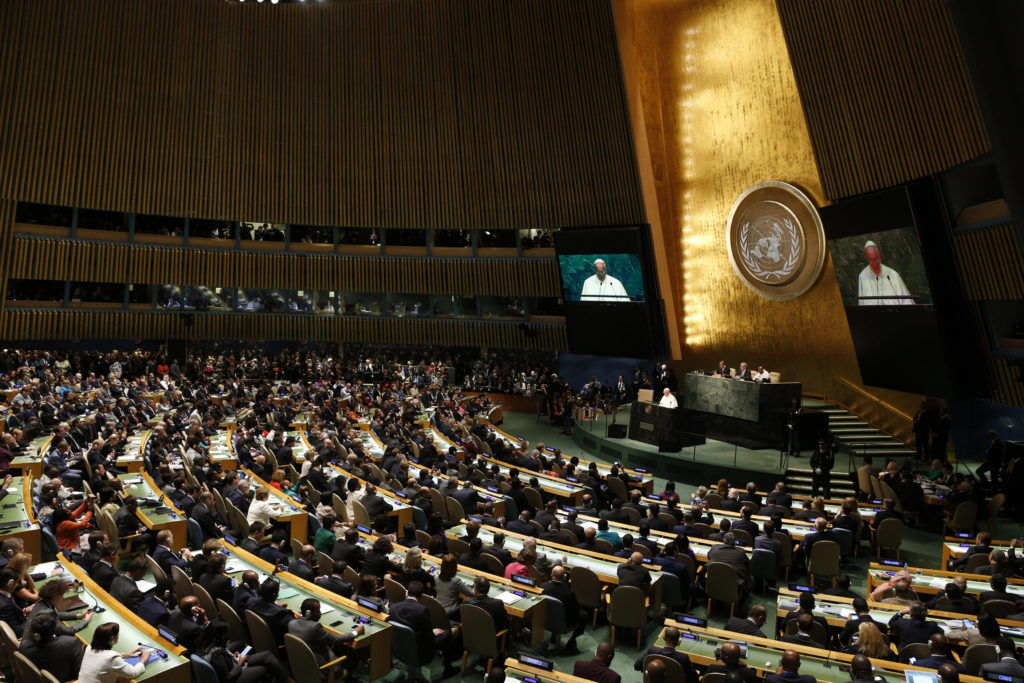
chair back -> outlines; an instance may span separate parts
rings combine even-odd
[[[791,567],[793,559],[793,539],[788,535],[778,531],[772,533],[772,538],[780,542],[782,549],[782,553],[781,557],[777,558],[781,567]]]
[[[449,495],[445,500],[445,503],[447,507],[449,520],[457,523],[466,518],[466,513],[463,507],[459,501]]]
[[[683,596],[680,580],[678,576],[670,572],[663,572],[660,581],[662,585],[662,595],[661,602],[672,609],[686,604],[687,600]]]
[[[293,558],[297,559],[301,557],[303,544],[302,542],[295,538],[291,538],[290,542]]]
[[[904,522],[895,518],[890,518],[884,520],[878,527],[875,536],[876,545],[880,548],[899,548],[902,543],[904,528]]]
[[[608,541],[604,539],[595,539],[594,543],[597,550],[597,552],[608,555],[614,555],[615,551],[614,546]]]
[[[536,510],[540,510],[544,508],[543,497],[538,489],[531,487],[524,487],[523,491],[529,505]]]
[[[881,490],[883,500],[891,498],[894,502],[894,510],[901,513],[904,512],[900,499],[890,485],[884,481],[879,480],[879,486]]]
[[[639,552],[643,557],[652,559],[653,555],[650,549],[646,546],[635,542],[631,548],[632,552]]]
[[[406,587],[389,577],[385,576],[383,583],[386,599],[391,604],[396,604],[406,599],[407,595]]]
[[[284,635],[284,640],[289,666],[291,670],[293,679],[297,681],[316,681],[321,680],[321,672],[320,667],[312,650],[306,642],[293,634],[288,633]],[[333,681],[333,676],[328,679]]]
[[[580,606],[585,608],[592,609],[599,607],[602,602],[602,586],[596,574],[590,569],[581,566],[577,566],[572,569],[570,577],[570,584]]]
[[[166,580],[168,577],[164,571],[148,553],[146,557],[148,565],[156,583]]]
[[[193,583],[193,591],[199,602],[201,607],[206,613],[209,619],[215,619],[219,617],[219,610],[217,606],[208,591],[201,585],[197,583]]]
[[[713,529],[711,525],[704,523],[696,523],[692,526],[699,531],[700,537],[705,539],[709,537],[712,532],[713,534]]]
[[[332,494],[331,502],[333,510],[334,510],[337,518],[347,524],[348,522],[348,517],[347,508],[344,501],[336,494]]]
[[[962,661],[967,676],[978,676],[981,664],[992,663],[999,661],[998,649],[990,643],[981,643],[970,646],[965,650]]]
[[[205,539],[200,525],[195,519],[189,518],[187,520],[187,538],[188,544],[191,549],[201,549]]]
[[[466,542],[459,539],[448,539],[448,552],[457,556],[461,556],[461,554],[469,552],[469,544]]]
[[[358,587],[360,579],[360,575],[351,567],[346,565],[343,575],[344,581],[350,584],[354,587]]]
[[[641,520],[641,516],[639,511],[633,508],[623,507],[622,510],[629,518],[629,524],[634,526],[638,526]]]
[[[246,610],[246,620],[251,638],[251,643],[254,650],[269,652],[276,655],[278,648],[273,633],[267,624],[261,617],[250,610]],[[315,677],[319,678],[319,672],[317,672]],[[315,678],[310,678],[309,680],[315,680]],[[303,680],[300,677],[296,680]]]
[[[828,643],[828,636],[826,630],[818,621],[812,622],[811,635],[812,639],[823,647],[827,647]],[[786,635],[792,635],[798,632],[798,621],[794,618],[786,623],[785,631]]]
[[[859,492],[863,494],[866,497],[871,497],[872,493],[871,478],[869,470],[867,467],[862,467],[857,470],[858,488]]]
[[[835,541],[823,540],[815,543],[812,547],[808,564],[808,574],[832,577],[839,572],[840,564],[840,550],[839,545]]]
[[[451,627],[450,621],[443,606],[433,596],[423,595],[419,599],[420,603],[427,607],[430,614],[432,628],[442,628],[447,629]]]
[[[957,531],[973,531],[976,522],[978,507],[976,502],[972,501],[964,501],[957,505],[949,525]]]
[[[731,530],[737,540],[741,542],[741,545],[748,547],[753,547],[754,539],[751,533],[745,530],[732,528]]]
[[[981,611],[989,614],[998,619],[1005,618],[1018,611],[1014,603],[1006,600],[988,600],[981,606]]]
[[[720,562],[707,562],[706,567],[706,591],[709,599],[732,603],[739,602],[739,580],[736,570],[730,565]]]
[[[988,520],[989,531],[993,531],[996,519],[1004,504],[1006,497],[1006,493],[996,493],[988,504],[986,509]]]
[[[54,531],[46,524],[41,525],[41,529],[43,548],[46,556],[59,556],[60,550]]]
[[[425,531],[420,529],[416,529],[415,534],[416,539],[418,544],[422,548],[424,553],[426,553],[426,551],[429,546],[431,539],[431,535]]]
[[[460,605],[460,619],[462,624],[463,650],[487,659],[492,659],[498,656],[497,636],[494,623],[489,613],[479,607],[472,605],[464,604]]]
[[[410,676],[414,678],[421,666],[415,632],[406,625],[392,621],[388,623],[392,631],[392,657],[406,666],[410,671]]]
[[[37,666],[23,654],[19,650],[13,654],[13,668],[16,675],[15,680],[25,683],[40,683],[43,681],[41,672]]]
[[[988,554],[982,553],[978,553],[968,558],[964,566],[963,571],[966,573],[975,573],[980,568],[989,564],[989,558]]]
[[[653,654],[645,656],[642,665],[642,670],[646,676],[648,665],[655,660],[659,660],[664,663],[665,667],[664,683],[686,683],[686,677],[681,665],[675,660],[662,655]]]
[[[450,521],[459,521],[457,520],[449,520],[449,513],[445,498],[436,488],[430,488],[429,493],[431,501],[431,505],[434,512],[441,514],[444,519]]]
[[[546,532],[544,526],[535,520],[531,519],[529,523],[534,529],[538,537]]]
[[[750,569],[751,569],[751,577],[757,579],[765,579],[772,580],[776,578],[777,564],[775,552],[767,549],[754,549],[752,553]]]
[[[506,520],[515,519],[519,517],[520,512],[515,501],[509,495],[503,495],[503,500],[505,504],[505,515]],[[502,487],[509,487],[501,492],[506,494],[510,488],[507,483],[503,482],[499,485],[499,490]]]
[[[873,499],[878,500],[884,500],[885,497],[881,485],[881,481],[876,477],[870,477],[871,491],[871,495]]]
[[[171,576],[174,586],[174,590],[177,601],[187,596],[195,594],[194,593],[192,580],[187,576],[183,570],[176,566],[171,566]]]
[[[352,505],[356,525],[363,525],[368,527],[372,524],[367,511],[360,501],[353,501]]]
[[[19,647],[19,640],[12,628],[6,621],[0,621],[0,646],[5,656],[5,663],[13,666],[13,656]]]
[[[564,605],[560,600],[551,596],[543,596],[546,601],[545,606],[545,630],[552,635],[563,635],[571,630],[566,622],[566,617]]]
[[[320,576],[329,576],[333,574],[333,570],[334,562],[330,555],[317,551],[316,558],[318,571]]]
[[[247,641],[249,636],[247,628],[231,605],[222,599],[218,598],[216,602],[220,618],[227,623],[229,641]]]
[[[851,530],[835,526],[832,530],[835,537],[840,548],[840,553],[842,557],[848,557],[853,554],[854,542],[854,534]]]
[[[700,683],[726,683],[726,674],[723,672],[711,672],[706,674],[700,679]]]
[[[680,523],[674,518],[674,516],[668,513],[662,512],[658,514],[658,518],[667,525],[667,529],[671,530]]]
[[[212,665],[199,655],[194,654],[190,657],[195,683],[219,683],[219,678],[215,670]]]
[[[504,576],[504,566],[500,559],[489,553],[481,553],[481,556],[488,565],[488,572],[497,576]]]
[[[898,660],[900,663],[909,664],[911,658],[915,659],[924,659],[930,657],[931,653],[929,645],[924,643],[912,643],[905,646],[899,650],[899,655]]]
[[[625,502],[629,500],[629,495],[625,483],[618,477],[609,477],[605,481],[608,490],[611,495],[611,499],[617,498]]]
[[[743,501],[741,507],[742,508],[748,508],[751,510],[751,514],[757,515],[761,507],[758,504],[752,501]]]
[[[706,501],[709,508],[714,509],[721,509],[721,504],[723,500],[722,496],[716,493],[709,493],[706,497]]]
[[[627,628],[641,628],[647,619],[647,610],[644,593],[640,588],[633,586],[618,586],[611,594],[608,610],[608,621],[612,626]]]

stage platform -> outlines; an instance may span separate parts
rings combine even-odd
[[[611,419],[601,415],[598,420],[577,422],[573,431],[572,440],[579,448],[605,462],[621,462],[628,467],[645,469],[657,476],[676,481],[711,482],[723,478],[742,485],[749,481],[757,483],[759,488],[772,488],[784,473],[784,463],[778,450],[766,449],[754,450],[708,438],[706,444],[684,448],[678,453],[661,453],[656,446],[629,439],[609,438],[607,434]],[[834,476],[849,472],[849,459],[845,454],[837,455]],[[615,418],[615,424],[629,425],[631,405],[622,406]],[[790,467],[806,467],[811,450],[803,452],[801,459],[789,459]]]

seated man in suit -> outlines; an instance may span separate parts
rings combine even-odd
[[[408,587],[406,599],[391,605],[388,620],[409,627],[416,636],[419,660],[422,665],[427,665],[432,661],[435,651],[440,650],[443,654],[445,667],[441,678],[449,678],[459,672],[450,661],[458,654],[452,652],[451,632],[445,629],[432,627],[429,610],[419,602],[424,592],[424,587],[421,581],[411,581]]]
[[[643,660],[649,655],[659,655],[676,661],[681,667],[688,683],[697,683],[700,677],[687,654],[677,650],[680,639],[680,631],[674,627],[669,627],[664,630],[664,639],[665,645],[661,647],[651,646],[634,662],[634,670],[641,671],[643,666]]]
[[[961,557],[951,560],[949,564],[950,568],[959,570],[966,566],[969,559],[976,554],[983,554],[987,555],[992,552],[991,543],[992,538],[990,533],[986,531],[981,531],[976,535],[975,542]]]
[[[172,548],[173,540],[173,533],[169,530],[164,529],[157,532],[156,539],[157,545],[153,553],[153,558],[156,563],[164,571],[167,576],[171,576],[171,566],[177,566],[184,571],[187,571],[189,563],[192,559],[192,553],[185,547],[180,554],[175,552]]]
[[[101,530],[93,530],[88,537],[89,548],[76,563],[89,574],[94,564],[99,561],[100,557],[99,548],[109,541],[108,534]]]
[[[575,594],[566,582],[566,574],[563,566],[554,566],[551,571],[551,580],[540,585],[544,595],[552,597],[560,601],[564,609],[566,625],[574,630],[570,639],[566,644],[563,654],[570,655],[578,652],[576,640],[582,634],[589,619],[588,613],[580,608]],[[552,643],[556,637],[552,635]]]
[[[225,574],[227,559],[222,553],[216,553],[210,558],[208,570],[201,575],[197,582],[201,587],[205,589],[213,600],[221,599],[228,604],[232,604],[234,599],[234,588],[230,577]]]
[[[806,591],[799,594],[798,601],[798,609],[788,612],[782,622],[781,628],[783,632],[790,621],[797,618],[802,614],[807,614],[824,627],[827,631],[828,627],[827,621],[824,617],[812,615],[816,602],[813,593]]]
[[[799,674],[800,656],[796,651],[787,649],[783,653],[780,664],[775,673],[765,675],[765,683],[815,683],[816,680],[814,676]]]
[[[767,609],[762,605],[755,605],[749,609],[747,618],[742,618],[735,616],[731,616],[725,625],[724,630],[763,638],[767,637],[764,633],[762,629],[767,619]]]
[[[333,563],[332,573],[329,575],[324,575],[316,579],[315,583],[322,588],[347,598],[352,598],[354,591],[354,587],[345,580],[344,576],[347,566],[344,561],[338,561]]]
[[[137,516],[138,502],[134,496],[129,495],[123,498],[123,507],[116,512],[113,518],[116,525],[118,534],[122,539],[138,534],[138,538],[133,541],[145,546],[151,555],[156,545],[156,535],[147,528]]]
[[[860,596],[850,589],[851,579],[846,573],[840,573],[835,576],[835,586],[821,592],[825,595],[843,597],[853,599]]]
[[[781,638],[782,642],[801,645],[808,647],[821,648],[826,647],[825,644],[818,642],[812,634],[813,625],[816,619],[810,614],[805,612],[800,614],[796,617],[797,631],[790,635],[786,635]]]
[[[249,528],[249,535],[238,544],[238,547],[254,555],[258,555],[261,548],[261,544],[266,532],[267,526],[262,522],[253,522]]]
[[[1006,576],[1013,576],[1014,572],[1009,562],[1005,551],[998,549],[993,549],[989,555],[989,563],[980,567],[975,570],[977,574],[993,576],[999,574]]]
[[[33,620],[26,635],[21,641],[18,650],[42,671],[47,671],[61,682],[73,680],[78,678],[84,652],[81,641],[73,635],[57,635],[58,620],[55,613],[46,613]]]
[[[511,520],[506,523],[506,529],[511,532],[529,536],[537,536],[537,531],[530,522],[530,512],[524,509],[520,514],[518,519]]]
[[[286,530],[282,528],[275,528],[272,534],[272,542],[260,549],[259,557],[270,564],[284,568],[288,562],[288,557],[287,553],[290,539]]]
[[[743,506],[739,499],[740,490],[735,488],[734,488],[729,490],[728,495],[721,503],[720,506],[722,510],[733,512],[739,512]]]
[[[824,517],[818,517],[815,521],[815,530],[805,536],[799,547],[799,556],[805,560],[809,558],[813,547],[818,541],[827,540],[838,542],[832,530],[827,528],[828,522]]]
[[[19,638],[23,635],[27,618],[24,612],[15,602],[12,595],[20,578],[19,574],[10,568],[4,568],[0,573],[0,620],[8,624]]]
[[[712,547],[708,552],[707,556],[709,562],[722,562],[732,567],[736,572],[741,593],[746,593],[750,576],[750,561],[745,551],[737,546],[735,536],[730,532],[723,534],[723,542]]]
[[[231,604],[235,612],[244,623],[245,621],[245,611],[255,602],[259,599],[258,591],[260,584],[260,578],[258,573],[252,570],[248,570],[243,573],[240,581],[234,592],[234,598]]]
[[[624,564],[620,564],[617,569],[617,574],[619,581],[619,586],[632,586],[640,588],[646,594],[650,594],[652,580],[648,569],[643,563],[643,555],[639,552],[633,552],[629,557],[628,562]]]
[[[901,649],[910,643],[926,643],[931,635],[935,633],[943,633],[942,629],[937,623],[926,621],[927,609],[921,602],[915,601],[907,608],[893,615],[889,622],[889,627],[893,634],[890,640],[898,643],[898,648]]]
[[[191,653],[195,652],[202,639],[209,621],[208,616],[200,606],[197,596],[189,595],[180,599],[178,609],[171,612],[166,627],[177,636],[178,643]]]
[[[1013,640],[1006,636],[1001,636],[997,641],[1000,660],[996,662],[982,664],[980,669],[979,676],[983,678],[987,678],[989,674],[995,674],[1020,678],[1024,677],[1024,668],[1016,658],[1015,653],[1016,648]]]
[[[708,667],[706,673],[723,673],[728,676],[731,672],[736,672],[742,679],[744,683],[756,683],[757,679],[757,673],[755,669],[746,665],[740,658],[741,652],[739,644],[734,642],[727,642],[722,644],[720,651],[720,660],[724,663],[721,665],[715,664]]]
[[[283,644],[284,634],[288,632],[288,625],[296,618],[291,610],[278,604],[277,600],[280,588],[280,582],[272,577],[265,580],[259,589],[259,599],[251,603],[248,609],[264,620],[270,629],[278,646]],[[240,618],[245,618],[241,613]]]
[[[503,532],[495,532],[492,537],[491,545],[485,547],[482,552],[490,554],[498,558],[502,563],[506,567],[513,562],[513,558],[511,554],[504,546],[506,536]]]
[[[339,657],[343,647],[346,643],[350,643],[365,632],[365,627],[361,624],[354,629],[338,635],[328,633],[320,622],[321,614],[321,608],[320,601],[314,598],[306,598],[300,605],[300,617],[289,622],[287,626],[287,633],[296,636],[306,643],[313,652],[319,668]]]
[[[118,563],[120,548],[118,544],[114,542],[109,542],[99,547],[100,559],[93,566],[90,576],[100,587],[107,591],[109,591],[114,579],[119,573],[116,568]]]
[[[978,597],[978,602],[982,605],[991,600],[1003,600],[1016,603],[1018,599],[1013,595],[1007,592],[1007,577],[1001,574],[993,574],[990,579],[989,583],[991,590],[982,592]]]
[[[475,537],[469,543],[469,552],[463,553],[459,556],[458,563],[460,566],[464,566],[484,572],[490,572],[490,567],[487,561],[482,557],[483,543],[479,537]]]
[[[651,528],[649,519],[642,519],[639,525],[639,537],[634,538],[634,543],[646,547],[650,551],[652,556],[657,554],[659,550],[657,543],[649,538]]]
[[[913,664],[920,667],[933,669],[937,669],[942,665],[948,663],[954,665],[960,674],[965,674],[964,666],[949,656],[947,640],[943,633],[934,633],[929,638],[930,657],[917,659]]]
[[[365,558],[365,549],[359,545],[359,531],[354,528],[350,528],[345,532],[344,537],[336,542],[331,554],[332,558],[336,563],[340,561],[345,563],[358,573],[361,569],[363,561]]]
[[[148,562],[145,556],[135,556],[129,562],[124,574],[115,577],[111,584],[110,595],[115,598],[133,612],[137,612],[145,597],[144,593],[137,587],[137,581],[142,580],[149,570]]]
[[[752,521],[752,512],[751,508],[745,506],[741,511],[741,517],[732,523],[732,531],[739,530],[745,531],[753,537],[757,537],[759,530],[758,525]]]
[[[314,581],[317,576],[317,572],[314,568],[316,550],[314,545],[302,545],[300,556],[288,565],[287,571],[292,574],[308,581]]]
[[[621,676],[609,667],[615,655],[614,647],[605,641],[598,645],[594,659],[587,661],[577,660],[574,664],[573,675],[597,683],[621,683]]]
[[[840,642],[844,647],[848,645],[853,635],[857,634],[861,623],[868,622],[876,626],[883,636],[887,634],[888,630],[887,624],[881,623],[874,620],[870,615],[870,610],[866,599],[862,597],[858,597],[853,599],[852,606],[855,614],[851,616],[840,633],[839,638]]]
[[[509,626],[509,619],[502,601],[488,596],[491,584],[489,579],[479,575],[473,582],[474,596],[463,603],[483,608],[490,616],[494,624],[496,634]]]

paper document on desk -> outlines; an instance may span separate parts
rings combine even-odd
[[[952,580],[942,577],[935,577],[930,581],[929,586],[933,588],[944,589],[947,584]]]
[[[320,608],[321,614],[326,614],[330,612],[334,611],[335,608],[331,605],[322,601],[320,603]]]
[[[144,593],[148,592],[156,588],[157,584],[152,582],[140,579],[135,582],[138,590]]]
[[[507,591],[503,591],[496,596],[497,599],[501,600],[504,604],[509,605],[514,603],[521,599],[521,596],[518,596],[511,592]]]
[[[33,567],[33,573],[42,573],[48,575],[57,567],[57,562],[49,562],[45,563],[38,564]]]

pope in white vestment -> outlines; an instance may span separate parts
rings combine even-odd
[[[860,273],[858,281],[858,305],[912,305],[914,302],[906,285],[897,271],[881,263],[880,251],[873,241],[868,241],[865,245],[865,255],[869,263]]]
[[[585,280],[579,301],[625,302],[629,301],[625,288],[619,280],[607,274],[606,262],[598,258],[594,263],[596,273]]]
[[[665,388],[663,391],[663,395],[659,403],[660,407],[670,408],[674,409],[678,407],[678,402],[675,396],[671,392],[669,388]]]

